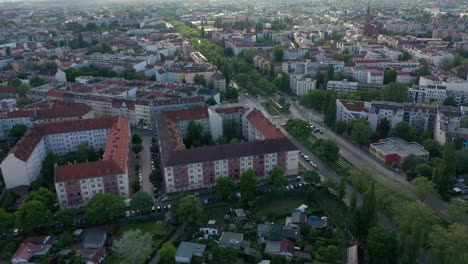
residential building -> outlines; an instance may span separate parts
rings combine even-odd
[[[427,160],[429,157],[429,152],[422,146],[417,143],[413,142],[407,142],[400,138],[394,137],[385,139],[381,139],[378,143],[371,143],[369,150],[370,155],[383,163],[383,164],[399,168],[408,156],[413,155]]]
[[[356,101],[337,99],[336,104],[337,109],[336,114],[336,120],[339,121],[343,121],[347,123],[348,123],[357,118],[366,118],[367,116],[367,107],[368,109],[370,103],[365,102],[361,101]]]
[[[221,236],[219,244],[219,247],[230,247],[236,249],[240,249],[243,240],[244,234],[240,233],[228,232],[223,232],[223,233]]]
[[[115,177],[119,179],[119,185],[113,184],[111,192],[114,192],[114,187],[119,187],[118,193],[128,197],[128,170],[129,133],[128,120],[122,117],[117,118],[103,118],[75,120],[51,123],[45,123],[34,125],[21,139],[10,152],[0,165],[6,186],[9,189],[23,185],[30,185],[38,176],[42,166],[42,162],[50,151],[60,156],[72,151],[76,150],[78,145],[85,143],[97,150],[106,150],[103,160],[87,163],[68,165],[56,167],[55,181],[59,203],[63,207],[83,205],[83,199],[90,198],[94,195],[93,190],[97,192],[108,192],[106,183],[116,182],[104,176]],[[93,189],[89,188],[89,193],[84,195],[84,187],[91,181],[99,180],[101,185]]]
[[[222,177],[229,177],[235,181],[240,180],[241,174],[251,167],[258,177],[263,178],[273,167],[278,166],[284,169],[287,176],[296,173],[298,168],[297,160],[298,150],[287,138],[256,109],[242,110],[237,105],[231,109],[230,105],[209,107],[209,109],[203,108],[165,112],[158,117],[157,126],[164,178],[167,192],[173,192],[214,186],[217,178]],[[241,126],[243,130],[242,134],[249,141],[237,143],[186,149],[183,143],[183,137],[186,133],[189,121],[192,120],[202,125],[204,131],[211,135],[214,140],[226,133],[223,120],[238,120],[242,116]],[[234,119],[227,119],[231,116],[238,116]]]
[[[298,96],[302,96],[308,92],[316,89],[316,80],[311,78],[306,78],[300,75],[291,75],[290,80],[290,88],[293,92],[294,94]]]
[[[374,84],[383,84],[384,74],[383,72],[368,72],[367,77],[367,83]]]
[[[81,103],[66,102],[60,101],[56,101],[49,104],[42,103],[18,110],[14,110],[0,114],[0,138],[4,138],[8,137],[9,132],[13,126],[20,124],[29,128],[36,124],[51,122],[56,122],[70,120],[74,120],[94,118],[94,113],[93,109],[85,104]]]
[[[347,79],[340,81],[328,81],[327,86],[327,90],[334,90],[337,92],[354,92],[357,90],[358,82],[349,82]]]
[[[177,249],[177,250],[175,254],[175,262],[180,263],[191,263],[192,257],[203,257],[206,247],[206,245],[202,244],[195,243],[189,242],[181,242]]]

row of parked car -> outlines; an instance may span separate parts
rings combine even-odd
[[[312,131],[312,132],[317,133],[323,134],[323,131],[321,130],[317,127],[311,123],[310,124],[309,128],[310,127]]]
[[[318,166],[312,161],[310,159],[308,156],[301,152],[300,151],[300,154],[304,159],[306,161],[316,170],[319,170]]]

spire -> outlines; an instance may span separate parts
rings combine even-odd
[[[367,12],[368,16],[370,13],[370,1],[368,3]]]

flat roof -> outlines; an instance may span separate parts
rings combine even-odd
[[[417,155],[426,154],[430,153],[422,146],[417,143],[413,142],[407,142],[401,138],[395,137],[385,139],[381,139],[380,142],[371,144],[373,146],[383,152],[387,155],[392,154],[398,154],[401,156],[407,156],[412,154]]]

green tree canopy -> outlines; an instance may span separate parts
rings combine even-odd
[[[55,214],[59,223],[65,226],[72,226],[74,222],[76,214],[76,210],[74,209],[60,209],[60,210],[55,213],[57,214]]]
[[[402,260],[406,263],[414,263],[420,254],[422,246],[428,242],[429,233],[434,225],[440,223],[440,218],[436,216],[433,210],[421,202],[419,201],[413,201],[411,202],[404,202],[396,212],[394,219],[399,228],[401,236],[400,237],[400,242],[402,249]]]
[[[183,220],[183,221],[187,223],[192,224],[200,223],[202,219],[203,215],[203,207],[198,197],[197,197],[193,195],[187,195],[179,200],[178,203],[177,210],[178,218]]]
[[[52,208],[56,202],[56,194],[45,188],[44,187],[40,187],[37,191],[33,191],[28,194],[25,199],[26,202],[34,200],[36,200],[40,202],[48,208]]]
[[[301,177],[302,176],[304,181],[308,183],[314,184],[318,184],[322,181],[321,180],[319,173],[316,171],[306,170],[308,171],[302,171]]]
[[[393,264],[397,263],[398,253],[398,243],[396,233],[391,229],[379,227],[374,227],[370,228],[369,233],[367,239],[367,246],[369,253],[371,263]]]
[[[132,198],[130,202],[130,206],[133,210],[143,212],[147,212],[151,210],[154,203],[152,198],[150,195],[143,191],[139,191],[134,194],[133,194]]]
[[[339,158],[339,149],[338,145],[334,142],[328,139],[324,140],[325,139],[318,139],[315,143],[314,145],[317,149],[319,153],[320,156],[327,161],[332,162],[336,162]]]
[[[429,235],[430,251],[431,255],[435,257],[441,264],[462,264],[467,262],[468,256],[468,232],[466,229],[466,227],[460,224],[456,223],[451,225],[447,228],[438,225],[434,226],[434,227]]]
[[[394,128],[390,130],[389,136],[392,137],[398,137],[409,142],[416,140],[418,137],[418,133],[415,127],[411,125],[407,122],[406,121],[402,121],[397,124]]]
[[[419,199],[424,202],[427,198],[436,198],[439,196],[437,192],[436,187],[428,178],[424,177],[418,177],[411,181],[415,188],[415,192]]]
[[[234,181],[230,178],[226,177],[221,177],[216,180],[216,191],[219,196],[223,199],[225,199],[227,198],[235,192],[235,185]]]
[[[132,135],[132,139],[131,140],[132,144],[142,144],[142,139],[140,135],[136,133]]]
[[[363,121],[357,122],[353,122],[351,133],[351,138],[352,136],[353,141],[361,146],[369,144],[372,133],[370,126],[368,121],[364,119],[359,119]]]
[[[275,63],[276,62],[281,62],[283,61],[284,53],[283,48],[279,47],[275,47],[273,50],[273,55]]]
[[[240,183],[240,191],[241,189],[242,197],[243,201],[250,201],[255,199],[256,185],[257,181],[255,173],[251,167],[244,172],[242,173]]]
[[[0,208],[0,235],[3,234],[7,233],[14,225],[15,221],[15,215],[7,212],[4,209]]]
[[[10,129],[9,133],[10,137],[13,137],[19,139],[26,133],[27,129],[27,127],[23,124],[16,124]]]
[[[150,233],[144,233],[138,229],[134,229],[136,230],[131,230],[124,233],[119,240],[115,240],[113,244],[112,251],[122,259],[124,260],[124,263],[129,263],[134,264],[143,263],[146,258],[148,257],[151,252],[152,242],[152,237]]]
[[[108,223],[118,216],[123,214],[126,208],[125,204],[122,197],[118,195],[106,193],[101,193],[95,195],[89,200],[85,206],[85,212],[87,220],[91,223],[96,224],[101,224]]]
[[[386,85],[380,91],[380,98],[382,101],[386,101],[402,103],[408,101],[409,96],[408,93],[408,89],[407,84],[394,82]]]
[[[288,181],[283,168],[276,166],[268,173],[268,177],[266,179],[266,183],[272,186],[276,189],[278,189],[282,187],[287,185]]]
[[[174,258],[176,251],[176,249],[172,243],[168,242],[167,242],[165,243],[164,243],[159,251],[159,253],[162,259],[166,260],[170,260],[170,259]]]
[[[47,225],[51,224],[53,217],[51,212],[44,204],[39,201],[32,200],[20,206],[16,214],[16,221],[15,226],[22,230],[26,234],[30,234],[33,232],[34,228],[40,225]]]

